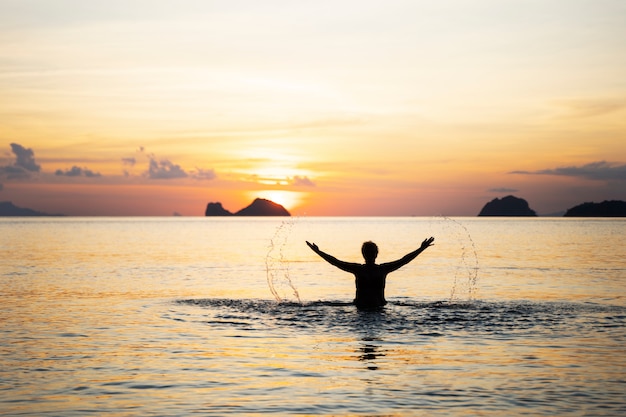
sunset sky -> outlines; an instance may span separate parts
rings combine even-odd
[[[253,0],[106,0],[0,0],[0,200],[45,212],[78,215],[203,215],[207,202],[218,201],[231,211],[238,211],[257,197],[270,198],[298,215],[476,215],[487,201],[510,194],[526,199],[540,215],[558,212],[586,201],[626,200],[626,2],[622,0],[373,0]]]

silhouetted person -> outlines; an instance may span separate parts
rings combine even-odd
[[[316,244],[306,241],[307,245],[318,255],[331,264],[340,269],[355,274],[356,296],[354,303],[358,308],[375,308],[383,306],[387,303],[385,299],[384,291],[386,282],[386,278],[389,273],[394,271],[407,264],[417,257],[420,253],[433,244],[434,238],[431,237],[424,240],[419,248],[414,251],[395,261],[380,264],[376,264],[375,261],[378,254],[378,246],[372,241],[364,242],[361,250],[366,264],[353,263],[342,261],[320,250]]]

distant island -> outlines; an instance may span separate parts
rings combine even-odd
[[[500,199],[497,198],[489,202],[483,207],[478,216],[537,216],[536,212],[530,208],[528,202],[523,199],[510,195]]]
[[[210,202],[206,207],[205,216],[292,216],[283,206],[266,199],[257,198],[248,206],[234,213],[225,209],[220,202]],[[551,217],[596,217],[626,217],[626,201],[612,200],[599,203],[587,202],[576,206],[556,215],[543,215]],[[523,199],[510,195],[502,198],[496,198],[485,205],[477,216],[537,216],[536,212],[530,208],[528,202]],[[23,217],[46,216],[64,216],[64,214],[51,214],[27,208],[19,207],[8,201],[2,201],[0,205],[0,217]]]
[[[568,209],[563,217],[626,217],[626,201],[613,200],[611,201],[604,201],[600,203],[587,202]]]
[[[235,213],[233,213],[223,208],[222,204],[219,202],[209,202],[205,211],[205,216],[291,216],[290,214],[283,206],[266,199],[256,198],[251,204]]]
[[[0,216],[11,217],[17,217],[50,216],[63,216],[59,214],[50,214],[41,212],[27,208],[24,208],[16,206],[11,202],[5,201],[0,203]]]

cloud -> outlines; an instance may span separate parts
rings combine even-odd
[[[29,148],[26,148],[21,145],[14,143],[10,144],[12,152],[15,156],[15,161],[12,165],[0,166],[0,175],[2,175],[9,179],[29,178],[32,172],[39,172],[41,168],[40,165],[36,164],[33,150]]]
[[[15,166],[21,167],[28,171],[35,172],[40,172],[40,165],[35,163],[34,154],[33,150],[29,148],[27,149],[20,145],[15,143],[11,143],[10,145],[14,154],[15,154],[16,158]]]
[[[295,176],[291,181],[291,185],[297,186],[314,187],[315,187],[315,183],[307,177]]]
[[[3,189],[3,185],[4,184],[0,183],[0,191],[4,190]]]
[[[196,168],[196,171],[192,171],[191,174],[192,178],[200,180],[212,180],[218,177],[214,169],[208,169]]]
[[[72,168],[68,170],[64,171],[59,168],[55,173],[55,175],[60,176],[67,176],[72,177],[83,176],[91,178],[96,177],[100,177],[101,175],[100,173],[94,172],[86,168],[82,168],[77,166],[72,166]]]
[[[514,193],[520,191],[517,189],[503,187],[499,187],[501,188],[493,188],[488,190],[488,192],[499,193]]]
[[[157,161],[154,157],[150,157],[149,169],[147,173],[149,179],[167,179],[184,178],[189,176],[179,165],[175,164],[168,160]]]
[[[626,107],[626,102],[622,99],[616,99],[607,98],[603,99],[589,99],[567,100],[562,100],[556,104],[565,111],[564,117],[572,118],[585,118],[599,116],[620,111]]]
[[[6,166],[0,167],[0,175],[6,176],[6,179],[14,179],[29,178],[30,174],[28,171],[21,167],[13,165]]]
[[[123,165],[126,166],[134,167],[137,161],[136,162],[136,158],[132,157],[128,157],[130,158],[121,158]],[[129,177],[131,176],[131,172],[128,170],[124,169],[123,172],[123,173],[125,177]]]
[[[144,147],[140,147],[138,151],[145,154],[149,160],[149,166],[148,171],[144,173],[149,179],[168,179],[191,178],[199,180],[212,180],[218,177],[216,172],[212,169],[197,168],[188,172],[179,165],[174,163],[167,159],[159,159],[152,153],[146,154],[146,151]],[[133,167],[138,161],[133,157],[129,158],[122,158],[122,164]],[[130,172],[125,169],[124,174],[126,177],[130,176]]]
[[[584,178],[592,180],[626,181],[626,165],[618,165],[604,161],[597,161],[581,166],[560,167],[552,169],[546,169],[534,171],[513,171],[509,174],[540,175],[552,175]]]

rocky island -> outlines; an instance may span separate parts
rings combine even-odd
[[[205,216],[290,216],[290,214],[283,206],[266,199],[256,198],[250,205],[234,213],[224,209],[220,202],[209,202],[205,211]]]
[[[567,217],[626,217],[626,201],[613,200],[611,201],[604,201],[600,203],[587,202],[568,209],[564,216]]]
[[[62,216],[58,214],[54,214],[54,215],[41,212],[32,209],[15,206],[12,202],[6,201],[0,203],[0,216],[14,217],[29,216],[27,217],[40,216]]]
[[[497,198],[489,202],[483,207],[478,216],[537,216],[536,212],[530,208],[526,200],[510,195],[501,199]]]

